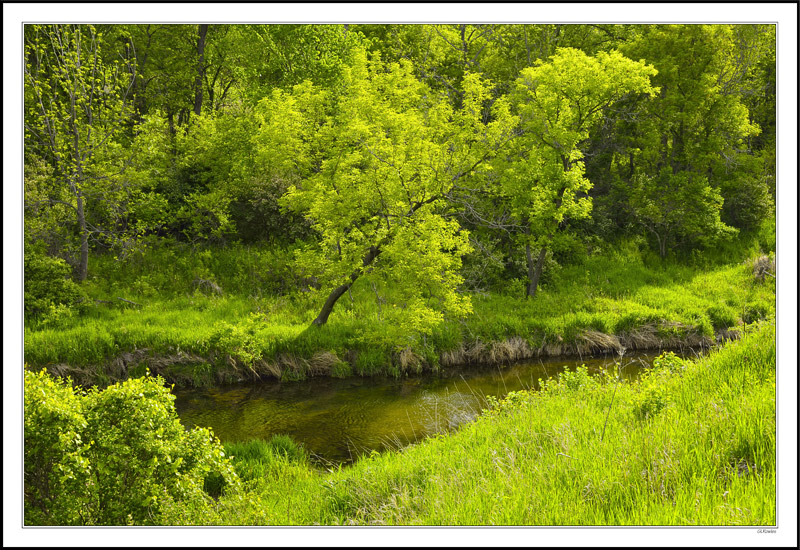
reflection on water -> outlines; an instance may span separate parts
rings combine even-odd
[[[272,437],[276,434],[287,434],[319,458],[333,462],[348,462],[372,450],[397,449],[431,435],[452,430],[476,417],[486,405],[486,395],[502,397],[509,392],[524,389],[539,389],[539,379],[547,379],[566,369],[572,370],[585,363],[590,373],[597,374],[606,369],[616,372],[615,357],[597,359],[540,361],[501,367],[461,369],[444,372],[438,376],[422,375],[405,378],[320,378],[299,382],[270,381],[204,389],[176,389],[176,408],[184,426],[209,426],[223,442]],[[656,355],[626,355],[621,371],[624,378],[634,378]]]

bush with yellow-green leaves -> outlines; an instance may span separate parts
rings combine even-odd
[[[72,387],[68,380],[54,378],[44,372],[25,371],[24,473],[25,499],[25,525],[114,525],[159,524],[163,507],[178,504],[188,508],[199,509],[211,504],[211,498],[203,489],[206,475],[221,476],[229,487],[238,485],[238,479],[219,441],[205,428],[184,429],[174,409],[174,398],[160,377],[131,379],[104,389],[83,390]]]

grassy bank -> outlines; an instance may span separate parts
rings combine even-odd
[[[386,452],[359,460],[354,466],[325,473],[314,470],[291,443],[280,439],[267,443],[228,445],[244,488],[221,496],[213,508],[189,510],[173,507],[163,519],[168,524],[303,525],[319,524],[446,525],[766,525],[775,524],[775,336],[773,323],[761,323],[737,340],[695,362],[684,362],[668,356],[659,361],[649,375],[634,383],[617,383],[612,376],[603,381],[592,380],[585,372],[567,373],[540,392],[514,394],[456,433],[431,439],[397,452]]]
[[[53,374],[68,375],[81,384],[102,384],[143,374],[146,368],[179,385],[204,385],[264,377],[298,379],[318,375],[338,376],[405,373],[465,363],[501,363],[529,357],[610,352],[620,349],[654,349],[688,346],[708,346],[747,323],[770,316],[775,311],[775,279],[758,280],[752,267],[758,251],[744,244],[726,261],[687,264],[655,261],[632,246],[592,257],[553,273],[534,300],[523,300],[521,283],[513,281],[501,292],[472,294],[473,314],[462,320],[448,319],[428,337],[396,333],[382,311],[381,296],[390,291],[358,284],[340,300],[327,326],[310,328],[321,297],[288,267],[291,252],[240,247],[195,253],[173,248],[157,249],[132,262],[118,263],[104,256],[95,261],[95,275],[86,286],[89,299],[79,314],[49,316],[25,326],[25,361],[32,367],[46,366]]]

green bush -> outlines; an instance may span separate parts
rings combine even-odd
[[[81,299],[85,299],[83,291],[70,277],[70,268],[64,260],[28,251],[24,259],[24,310],[26,318],[42,317],[47,318],[48,315],[55,320],[66,315]]]
[[[664,352],[653,360],[652,368],[652,372],[667,371],[671,374],[680,374],[686,369],[686,361],[677,356],[675,353],[670,351],[671,352]]]
[[[642,386],[639,392],[634,395],[633,411],[637,418],[642,419],[646,419],[655,415],[663,409],[669,404],[669,393],[667,387],[663,385],[665,375],[661,374],[653,379],[650,383]]]
[[[24,386],[24,519],[26,525],[83,525],[90,514],[89,508],[91,504],[85,494],[92,487],[92,470],[88,456],[89,444],[84,443],[82,434],[86,434],[87,424],[83,408],[83,398],[62,380],[52,378],[43,371],[37,374],[26,370]]]
[[[761,250],[765,253],[774,253],[776,250],[776,218],[772,215],[764,220],[757,232],[757,239]]]
[[[214,324],[212,333],[209,339],[209,345],[213,348],[235,355],[237,359],[249,367],[262,358],[262,348],[264,344],[257,335],[259,314],[252,314],[239,324],[233,324],[223,321],[218,322]]]
[[[546,392],[554,393],[565,392],[589,391],[597,389],[600,385],[596,379],[589,374],[588,369],[584,364],[573,371],[567,370],[559,374],[557,378],[548,380],[543,384],[542,389]]]
[[[633,407],[634,415],[641,420],[653,417],[670,404],[673,391],[670,385],[671,380],[683,373],[686,363],[672,352],[667,352],[654,359],[652,367],[639,378],[636,387],[638,391],[633,394]]]
[[[180,502],[195,508],[205,507],[210,497],[202,490],[205,477],[215,474],[222,477],[227,485],[238,485],[238,479],[219,441],[205,428],[185,430],[175,412],[172,395],[160,377],[131,379],[102,390],[91,389],[88,393],[70,388],[70,382],[52,378],[44,371],[37,373],[25,371],[25,522],[34,525],[122,525],[159,523],[162,507]]]

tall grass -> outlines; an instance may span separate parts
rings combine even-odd
[[[283,453],[270,460],[240,452],[237,469],[250,475],[245,491],[223,495],[213,510],[192,516],[176,513],[166,518],[166,522],[250,525],[285,524],[446,525],[775,525],[775,339],[773,323],[761,323],[740,339],[693,363],[665,355],[649,375],[633,383],[616,381],[613,372],[604,380],[594,380],[583,370],[565,374],[536,393],[517,392],[456,433],[438,436],[396,452],[374,453],[350,467],[316,474],[301,460],[289,461]],[[283,460],[281,468],[258,469],[258,464]]]

